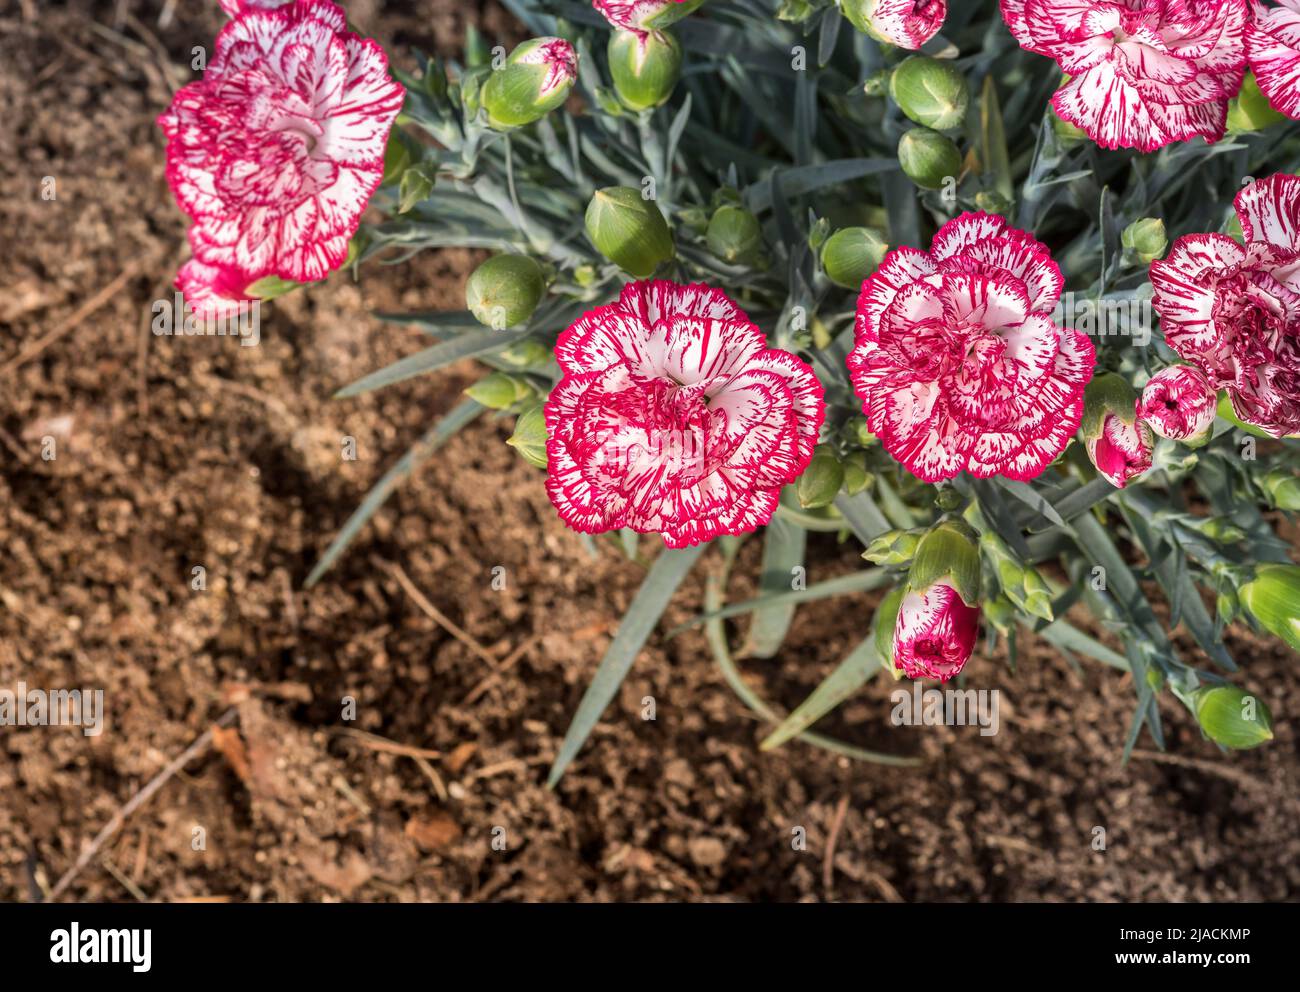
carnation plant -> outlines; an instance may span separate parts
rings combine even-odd
[[[659,551],[578,709],[550,774],[554,784],[582,746],[681,582],[713,548],[715,575],[697,619],[730,686],[769,726],[764,749],[797,739],[866,760],[906,763],[818,735],[812,725],[871,678],[987,681],[993,648],[1030,636],[1130,675],[1136,698],[1124,756],[1144,733],[1164,747],[1158,696],[1171,693],[1222,748],[1251,748],[1272,738],[1272,718],[1223,642],[1228,625],[1253,624],[1300,648],[1300,573],[1277,529],[1300,500],[1300,245],[1299,2],[1005,0],[995,3],[894,0],[714,0],[505,0],[530,39],[507,52],[471,30],[460,62],[414,55],[415,71],[391,73],[406,95],[398,116],[382,54],[347,27],[329,0],[244,0],[204,81],[183,89],[164,122],[177,198],[197,222],[183,287],[193,302],[220,309],[284,291],[344,263],[357,270],[455,244],[492,253],[468,280],[465,311],[381,315],[428,331],[433,344],[340,390],[351,397],[473,357],[484,375],[375,486],[307,579],[318,582],[398,483],[477,416],[513,418],[512,446],[536,469],[560,517],[596,554]],[[724,621],[748,617],[744,653],[761,659],[778,653],[800,603],[872,589],[884,597],[854,648],[803,704],[783,715],[741,677]],[[863,566],[831,580],[804,584],[808,532],[827,532],[861,546]],[[727,578],[742,540],[763,542],[758,597],[726,603]],[[367,198],[384,219],[357,229]]]

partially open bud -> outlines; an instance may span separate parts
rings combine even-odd
[[[630,187],[607,187],[596,192],[589,204],[585,218],[587,232],[593,244],[601,254],[637,278],[648,278],[661,263],[673,258],[674,250],[672,235],[664,218],[654,201],[645,199],[640,190]]]
[[[1300,510],[1300,476],[1293,471],[1285,469],[1274,469],[1266,474],[1261,480],[1261,484],[1272,506],[1278,509],[1289,510]]]
[[[665,28],[698,9],[705,0],[594,0],[593,5],[613,27],[629,31],[648,32]]]
[[[1201,444],[1208,438],[1216,416],[1217,395],[1202,372],[1191,365],[1178,365],[1164,369],[1151,378],[1144,388],[1136,412],[1137,417],[1147,422],[1156,433],[1165,438],[1190,444]]]
[[[524,255],[503,254],[487,259],[470,276],[466,286],[466,306],[480,323],[498,330],[514,326],[525,321],[532,315],[545,292],[545,280],[540,266],[533,258]]]
[[[1227,116],[1227,133],[1244,133],[1257,131],[1288,120],[1286,115],[1272,108],[1260,88],[1253,72],[1246,71],[1239,94],[1230,101]]]
[[[971,656],[978,632],[979,617],[980,557],[974,532],[959,520],[945,520],[935,525],[920,540],[910,570],[905,594],[900,605],[894,632],[893,659],[910,678],[935,678],[946,681],[959,673]]]
[[[678,41],[668,32],[637,32],[617,29],[611,36],[607,51],[611,76],[617,96],[630,109],[639,111],[658,106],[670,98],[679,76],[683,52]]]
[[[1133,478],[1147,471],[1151,466],[1154,438],[1150,427],[1136,417],[1136,394],[1127,381],[1117,374],[1107,373],[1094,377],[1087,387],[1081,430],[1089,457],[1101,475],[1118,488],[1122,488]]]
[[[828,446],[822,445],[816,448],[812,458],[807,467],[797,480],[797,493],[800,504],[804,509],[816,509],[825,507],[831,504],[840,490],[844,480],[844,469]]]
[[[856,29],[880,41],[910,50],[916,50],[938,33],[946,16],[946,0],[842,0],[840,8],[844,15]]]
[[[724,261],[734,264],[740,264],[757,259],[762,252],[763,242],[760,224],[754,214],[740,206],[723,205],[715,211],[707,227],[706,238],[709,251]]]
[[[569,42],[557,37],[542,37],[525,41],[513,50],[502,67],[491,72],[481,91],[481,103],[487,112],[489,125],[500,131],[529,124],[541,118],[564,102],[577,78],[577,55]]]
[[[1262,627],[1282,639],[1295,650],[1300,651],[1300,567],[1290,564],[1269,563],[1261,565],[1256,569],[1255,577],[1239,589],[1240,604]]]
[[[877,269],[888,251],[888,245],[876,231],[865,227],[851,227],[838,230],[827,239],[821,250],[821,262],[826,275],[835,284],[848,289],[860,290],[863,282]]]
[[[1233,685],[1202,686],[1192,694],[1192,702],[1197,720],[1208,737],[1224,747],[1235,749],[1253,748],[1273,738],[1271,713],[1263,701]]]
[[[962,168],[962,157],[957,147],[950,139],[936,131],[926,128],[914,128],[903,134],[898,147],[899,162],[903,172],[919,186],[926,189],[940,189],[948,180],[957,178]]]
[[[1121,243],[1123,247],[1132,251],[1139,262],[1144,265],[1148,265],[1153,261],[1163,256],[1168,246],[1168,240],[1163,220],[1154,218],[1143,218],[1127,226],[1121,234]]]
[[[889,86],[890,96],[908,118],[925,127],[940,130],[948,130],[960,126],[964,119],[969,105],[969,92],[966,80],[960,71],[951,61],[922,56],[912,56],[902,62],[892,73]]]
[[[528,463],[536,467],[546,469],[548,463],[546,446],[547,438],[545,419],[542,405],[539,404],[520,414],[516,421],[515,431],[507,441],[509,445],[513,446]]]

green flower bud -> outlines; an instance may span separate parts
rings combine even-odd
[[[1012,208],[1012,202],[997,191],[982,190],[975,193],[975,203],[979,210],[992,214],[1005,214]]]
[[[523,323],[531,316],[545,292],[545,282],[540,265],[530,257],[522,255],[502,254],[485,260],[470,276],[466,286],[466,306],[480,323],[499,330]]]
[[[489,125],[498,130],[506,130],[534,122],[562,104],[567,97],[577,77],[577,56],[571,45],[563,39],[555,37],[542,37],[523,42],[512,51],[501,68],[492,70],[481,92],[481,102],[487,112]]]
[[[829,279],[838,286],[859,291],[863,282],[878,268],[888,251],[888,245],[876,231],[865,227],[851,227],[838,230],[822,246],[821,263]]]
[[[607,50],[610,71],[615,90],[624,104],[632,110],[640,111],[661,105],[670,97],[679,77],[683,51],[678,41],[669,32],[655,32],[640,34],[620,29],[612,33]]]
[[[1163,219],[1143,218],[1127,226],[1123,231],[1121,237],[1122,246],[1132,252],[1141,264],[1147,265],[1163,256],[1168,246],[1168,240]]]
[[[1300,565],[1270,563],[1258,566],[1254,578],[1239,589],[1240,602],[1247,612],[1264,628],[1282,639],[1295,650],[1300,650]]]
[[[1263,488],[1272,506],[1278,509],[1289,510],[1300,510],[1300,475],[1285,469],[1274,469],[1266,474],[1260,481]]]
[[[1236,589],[1229,585],[1224,585],[1219,590],[1216,600],[1216,613],[1220,622],[1226,626],[1236,619],[1241,610],[1239,594]]]
[[[992,531],[985,531],[980,535],[979,542],[1006,597],[1023,612],[1051,622],[1055,619],[1052,607],[1052,593],[1042,576],[1032,565],[1023,561],[1016,555],[999,535]]]
[[[880,69],[866,79],[863,85],[863,91],[866,96],[874,98],[884,96],[887,92],[889,87],[890,73],[889,69]]]
[[[1089,139],[1087,134],[1082,129],[1052,113],[1052,127],[1054,132],[1063,145],[1069,145],[1076,144]]]
[[[844,470],[844,491],[851,496],[863,491],[873,484],[876,476],[867,468],[867,457],[865,451],[856,451],[846,456],[841,463]]]
[[[506,443],[514,447],[529,464],[539,468],[547,469],[547,456],[546,445],[547,437],[544,413],[542,405],[537,405],[519,415],[516,421],[515,431]]]
[[[921,539],[925,532],[922,527],[909,530],[892,530],[875,537],[861,556],[865,559],[881,566],[909,564],[914,558]]]
[[[941,189],[947,181],[960,175],[962,168],[962,157],[957,147],[950,139],[936,131],[925,128],[914,128],[903,134],[898,147],[898,156],[902,170],[917,185],[926,189]]]
[[[801,23],[812,16],[817,11],[808,0],[782,0],[776,15],[779,20],[795,23]]]
[[[710,252],[727,263],[740,264],[754,260],[760,256],[763,245],[761,227],[756,217],[741,206],[722,206],[715,211],[707,227],[706,240]]]
[[[909,572],[908,590],[922,592],[941,579],[948,582],[967,606],[975,607],[979,600],[981,572],[980,556],[976,536],[969,526],[959,520],[949,519],[937,524],[922,536]]]
[[[823,445],[815,449],[812,460],[797,481],[797,493],[800,504],[805,509],[816,509],[829,506],[838,494],[844,481],[844,469],[829,447]]]
[[[468,396],[489,409],[504,410],[530,395],[532,391],[523,379],[501,372],[493,372],[465,390]]]
[[[1247,71],[1241,88],[1237,96],[1230,100],[1227,117],[1227,133],[1246,133],[1261,130],[1287,120],[1287,116],[1273,109],[1259,87],[1254,72]]]
[[[1137,393],[1126,379],[1115,373],[1103,373],[1094,376],[1085,389],[1085,406],[1082,418],[1080,432],[1084,440],[1094,440],[1102,435],[1107,416],[1112,414],[1129,424],[1135,423],[1136,416]]]
[[[399,198],[398,213],[403,214],[409,211],[418,203],[428,198],[435,185],[434,177],[430,168],[418,162],[405,168],[401,175],[399,186]]]
[[[553,355],[551,349],[535,338],[529,337],[515,343],[500,353],[501,360],[517,367],[524,368],[532,368],[546,365]]]
[[[382,185],[389,185],[400,180],[412,161],[412,155],[398,129],[394,128],[390,132],[385,150],[384,169],[382,180]]]
[[[1224,747],[1235,749],[1247,749],[1255,747],[1273,738],[1271,714],[1263,701],[1233,685],[1202,686],[1192,694],[1192,703],[1197,720],[1208,737]]]
[[[964,119],[969,105],[969,92],[966,80],[958,68],[950,61],[919,55],[910,57],[897,66],[890,77],[889,88],[890,96],[908,118],[925,127],[937,130],[948,130],[960,126]]]
[[[1185,521],[1188,528],[1197,532],[1220,544],[1233,544],[1245,539],[1246,531],[1221,517],[1199,517]]]
[[[660,210],[653,201],[644,199],[640,191],[631,187],[609,187],[595,192],[586,212],[586,228],[590,239],[600,253],[636,278],[648,278],[659,265],[673,257],[674,249],[672,235]]]
[[[965,497],[955,487],[948,485],[941,485],[938,489],[935,496],[935,505],[941,512],[955,512],[965,504]]]
[[[877,609],[873,619],[875,646],[882,660],[882,668],[891,674],[896,681],[902,678],[904,672],[894,662],[894,635],[898,613],[907,590],[905,585],[900,584],[892,589],[885,597]]]
[[[870,431],[868,424],[865,418],[858,418],[855,422],[855,437],[858,444],[866,449],[879,442],[877,436]]]

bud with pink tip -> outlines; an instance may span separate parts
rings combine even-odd
[[[1137,408],[1137,416],[1149,423],[1153,430],[1162,437],[1191,444],[1201,444],[1207,439],[1216,415],[1217,395],[1202,371],[1190,365],[1177,365],[1162,370],[1147,383]]]
[[[975,536],[965,524],[955,520],[938,523],[920,540],[894,625],[893,658],[896,667],[912,678],[932,678],[945,682],[960,673],[971,656],[978,635],[979,617],[980,558]]]
[[[1122,488],[1132,479],[1146,472],[1151,467],[1154,438],[1151,428],[1137,416],[1137,394],[1126,380],[1113,372],[1095,376],[1085,391],[1085,407],[1080,431],[1086,445],[1088,456],[1101,475],[1117,488]]]

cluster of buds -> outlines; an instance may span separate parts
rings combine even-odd
[[[966,119],[970,98],[967,80],[951,61],[924,56],[911,56],[901,63],[889,74],[888,89],[890,97],[907,117],[918,125],[902,134],[898,148],[900,167],[913,182],[924,189],[938,189],[961,174],[963,162],[962,155],[955,142],[945,133],[960,128]]]
[[[1179,365],[1166,368],[1150,379],[1139,396],[1124,378],[1114,372],[1096,375],[1086,390],[1081,433],[1090,459],[1101,475],[1119,489],[1151,468],[1155,435],[1194,447],[1202,445],[1209,439],[1217,411],[1216,392],[1202,373],[1193,366]]]

